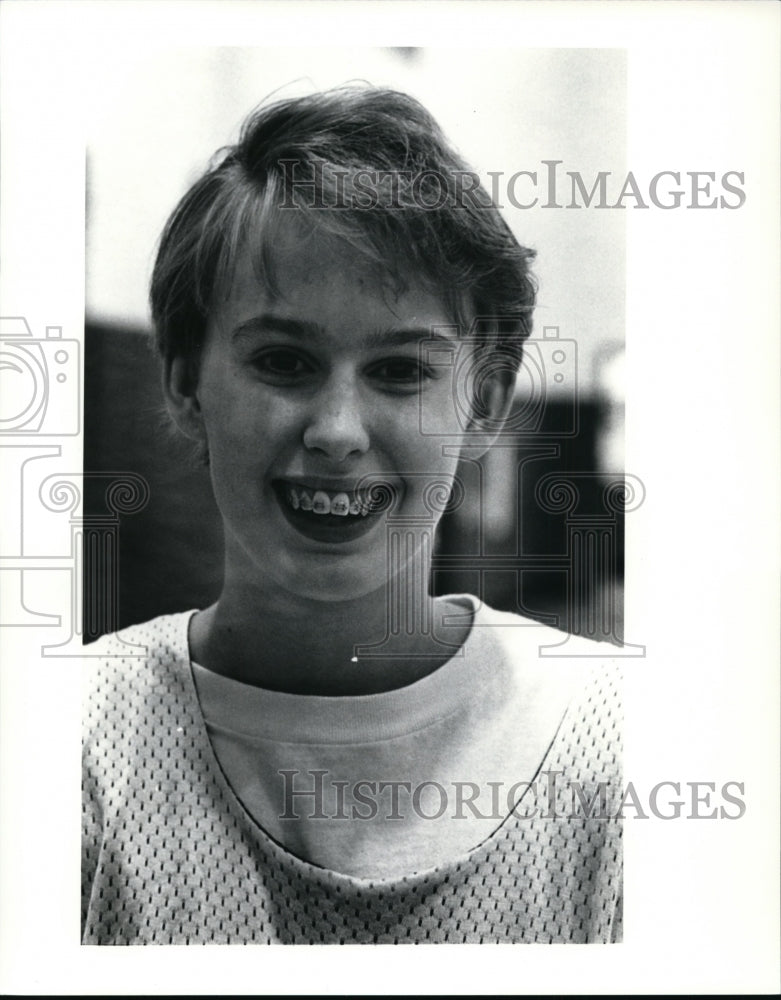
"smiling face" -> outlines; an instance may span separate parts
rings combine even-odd
[[[419,344],[435,335],[462,349],[444,304],[421,284],[411,284],[398,294],[388,292],[356,251],[318,234],[304,238],[290,228],[274,247],[277,294],[273,295],[254,273],[249,254],[240,254],[229,294],[218,305],[209,322],[195,389],[182,392],[184,363],[175,361],[169,381],[169,400],[179,425],[208,446],[213,489],[224,523],[226,542],[226,581],[244,580],[254,588],[273,587],[312,600],[349,600],[376,590],[388,581],[387,518],[416,519],[432,529],[437,519],[423,503],[424,491],[434,483],[451,483],[457,467],[459,426],[449,368],[431,368],[421,361]],[[394,498],[391,512],[384,508],[368,485],[379,480],[389,486]],[[437,426],[447,437],[421,433],[421,426]]]

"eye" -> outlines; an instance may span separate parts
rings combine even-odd
[[[391,385],[414,388],[433,376],[433,372],[429,367],[422,364],[417,356],[413,357],[398,356],[385,359],[373,365],[370,372],[373,377]]]
[[[253,358],[252,364],[262,375],[279,380],[295,380],[311,373],[314,369],[310,360],[294,350],[283,348],[274,348],[265,351]]]

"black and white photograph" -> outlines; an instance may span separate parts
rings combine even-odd
[[[5,521],[2,551],[3,839],[4,989],[220,993],[307,994],[485,992],[486,954],[496,966],[491,988],[510,993],[772,992],[778,977],[778,391],[778,52],[778,11],[764,3],[677,4],[320,2],[5,3],[3,52],[2,409]],[[29,960],[41,942],[35,912],[45,904],[61,977]]]
[[[625,61],[618,52],[494,53],[473,50],[468,74],[443,49],[331,50],[324,59],[299,50],[208,49],[143,61],[144,81],[156,104],[137,115],[155,128],[128,156],[123,112],[101,128],[88,152],[88,297],[103,305],[105,320],[85,332],[85,517],[105,518],[100,502],[136,490],[147,502],[126,539],[120,518],[116,581],[111,549],[85,537],[85,612],[118,609],[120,630],[88,651],[85,744],[84,944],[609,942],[621,939],[621,751],[620,642],[624,471],[596,464],[619,453],[624,219],[600,225],[581,174],[561,167],[623,154]],[[175,146],[189,183],[157,239],[148,295],[163,380],[154,377],[148,330],[126,329],[115,293],[128,259],[147,260],[141,237],[149,149],[161,174]],[[543,122],[496,93],[577,92],[558,128],[564,161],[538,161]],[[197,93],[212,97],[214,131],[250,108],[235,137],[192,184],[180,136],[209,126]],[[534,331],[538,255],[560,272],[587,247],[605,252],[559,295],[550,279]],[[495,196],[418,95],[462,127],[489,173]],[[535,235],[522,207],[539,205],[541,219],[575,201],[587,231],[552,223]],[[307,71],[346,82],[313,91],[311,77],[287,96],[278,84]],[[160,401],[190,453],[165,454]],[[177,471],[204,465],[217,516],[208,520],[198,481]],[[567,125],[590,108],[599,128],[578,145]],[[129,198],[137,221],[127,240],[117,238]],[[117,741],[118,718],[138,720]],[[160,102],[179,80],[172,107]],[[124,463],[132,478],[109,479]],[[137,102],[134,71],[125,92]],[[477,89],[491,65],[493,85]]]

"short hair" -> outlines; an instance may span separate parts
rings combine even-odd
[[[237,144],[218,151],[204,175],[186,193],[173,212],[161,236],[151,282],[150,299],[158,351],[165,359],[182,355],[197,361],[216,295],[227,286],[240,248],[249,246],[258,276],[273,290],[275,286],[273,251],[274,232],[287,211],[297,210],[304,224],[350,243],[376,270],[381,279],[403,289],[412,276],[440,296],[461,330],[468,331],[474,318],[488,319],[493,345],[517,367],[521,363],[523,341],[530,335],[536,287],[529,268],[535,254],[517,240],[475,174],[449,144],[436,121],[417,100],[401,92],[364,85],[349,85],[302,97],[279,100],[255,110],[244,122]]]

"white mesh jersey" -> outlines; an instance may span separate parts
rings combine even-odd
[[[521,803],[479,846],[446,864],[403,877],[373,880],[341,874],[306,862],[279,845],[250,817],[227,783],[212,750],[193,681],[187,642],[190,612],[160,618],[101,639],[100,656],[85,660],[82,898],[82,943],[87,944],[441,943],[602,942],[621,940],[621,822],[613,808],[620,795],[620,697],[618,667],[600,660],[577,697],[573,699],[539,770],[549,777],[547,802]],[[146,657],[133,657],[134,645],[147,647]]]

